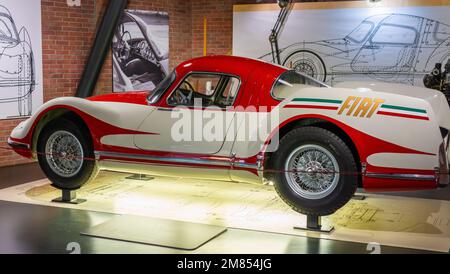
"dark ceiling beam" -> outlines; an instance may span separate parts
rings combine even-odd
[[[98,78],[110,47],[113,36],[123,12],[127,5],[128,0],[109,0],[103,17],[99,27],[87,62],[76,92],[76,97],[85,98],[93,95]]]

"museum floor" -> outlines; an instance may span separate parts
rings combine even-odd
[[[68,253],[67,248],[69,243],[78,243],[81,247],[81,253],[295,253],[370,253],[367,249],[367,244],[349,241],[325,239],[280,233],[256,231],[250,229],[228,228],[226,232],[213,239],[194,251],[185,251],[177,249],[84,236],[79,234],[94,225],[107,221],[117,215],[116,214],[80,209],[75,206],[71,208],[65,208],[23,203],[0,201],[0,253]],[[9,188],[44,178],[36,165],[26,165],[0,169],[0,189]],[[407,193],[408,196],[424,197],[428,199],[450,200],[450,189],[440,191]],[[432,253],[430,251],[381,245],[381,253]]]

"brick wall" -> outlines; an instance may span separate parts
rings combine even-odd
[[[42,22],[44,90],[44,101],[63,96],[73,96],[75,92],[93,41],[96,29],[108,0],[82,0],[82,7],[68,7],[65,0],[42,0]],[[191,57],[191,0],[130,0],[129,9],[138,9],[164,11],[169,12],[170,36],[170,66],[173,67],[178,63]],[[0,166],[6,166],[27,163],[28,161],[9,150],[5,150],[10,132],[21,120],[0,120]],[[112,76],[111,53],[109,53],[96,88],[97,93],[109,93],[112,89]]]
[[[97,26],[108,0],[82,0],[82,7],[68,7],[65,0],[42,0],[43,61],[44,77],[44,101],[63,96],[70,96],[74,95],[77,85],[91,47]],[[207,17],[208,25],[207,54],[230,54],[232,49],[232,12],[234,4],[246,4],[255,3],[256,0],[130,0],[128,9],[165,11],[169,13],[170,36],[170,67],[172,68],[181,61],[203,55],[203,18]],[[9,150],[3,150],[7,147],[6,142],[11,130],[22,120],[2,120],[0,124],[0,166],[5,166],[26,163],[27,161]],[[97,94],[108,93],[112,91],[112,61],[110,52],[101,73],[96,89]],[[262,0],[261,3],[272,3],[276,0]]]
[[[65,0],[42,0],[42,8],[41,12],[42,16],[43,70],[44,77],[43,81],[44,97],[44,102],[56,97],[73,95],[76,89],[76,85],[84,66],[84,61],[89,51],[96,24],[97,15],[97,11],[94,0],[82,0],[82,7],[68,7]],[[11,131],[21,120],[5,120],[0,122],[0,166],[11,165],[27,162],[26,160],[18,156],[11,151],[4,150],[7,139]]]

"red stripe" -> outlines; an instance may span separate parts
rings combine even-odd
[[[338,107],[327,106],[323,106],[305,105],[287,105],[283,108],[297,108],[314,109],[319,109],[334,110],[338,110]]]
[[[420,116],[405,114],[397,113],[382,111],[378,111],[377,114],[381,115],[392,116],[406,118],[416,119],[423,120],[427,120],[428,122],[429,118],[427,117]]]

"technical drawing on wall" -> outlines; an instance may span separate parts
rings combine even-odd
[[[438,62],[445,64],[450,57],[450,5],[443,4],[427,6],[428,2],[409,5],[402,1],[393,0],[388,4],[381,2],[376,4],[348,1],[328,3],[295,3],[279,39],[281,65],[297,70],[332,85],[347,81],[377,81],[424,86],[423,77],[430,73]],[[269,39],[271,32],[280,12],[279,6],[275,4],[236,5],[233,14],[233,55],[262,59],[269,62],[273,61]]]
[[[25,9],[24,3],[18,4],[19,1],[8,1],[2,0],[0,3],[0,107],[0,119],[11,118],[17,118],[30,116],[36,108],[42,104],[42,87],[40,87],[36,95],[37,87],[42,76],[42,69],[39,65],[39,71],[36,70],[36,58],[32,36],[30,31],[30,27],[35,32],[38,27],[34,37],[40,38],[40,15],[27,17],[23,14],[34,12],[35,14],[36,9],[29,9],[30,5],[38,5],[40,11],[40,0],[27,1]],[[42,58],[41,50],[39,47],[39,62]],[[19,11],[20,16],[16,16],[15,11]],[[36,41],[36,45],[40,47],[40,41]],[[29,24],[22,24],[27,21]]]
[[[2,90],[0,97],[0,103],[17,103],[17,116],[28,116],[32,114],[32,94],[35,89],[35,75],[33,50],[30,36],[27,29],[23,27],[18,31],[13,18],[9,10],[4,6],[0,6],[0,86]]]
[[[431,19],[412,15],[395,13],[370,16],[363,21],[347,35],[340,38],[310,42],[300,42],[281,49],[282,64],[288,67],[307,74],[319,80],[331,83],[352,80],[359,80],[365,75],[373,79],[380,81],[414,84],[418,79],[422,80],[424,75],[432,70],[436,63],[445,63],[450,57],[450,25]],[[260,56],[261,59],[270,60],[271,54]]]

